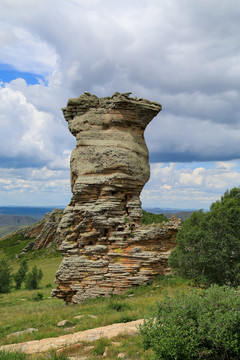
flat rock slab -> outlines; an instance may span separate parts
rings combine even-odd
[[[12,337],[17,337],[23,334],[29,333],[36,332],[39,330],[35,328],[30,328],[25,330],[24,330],[9,334],[7,337],[9,338]]]
[[[102,337],[110,338],[115,337],[122,333],[128,334],[132,334],[138,332],[138,326],[143,324],[144,319],[133,321],[126,323],[118,323],[97,328],[87,330],[79,332],[73,334],[69,334],[55,338],[50,338],[38,340],[15,344],[4,345],[0,347],[0,351],[21,351],[27,354],[31,354],[43,352],[46,352],[52,349],[58,349],[63,348],[82,341],[94,341]]]

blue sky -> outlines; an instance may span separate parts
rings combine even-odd
[[[14,68],[10,65],[6,64],[0,64],[0,81],[4,83],[8,83],[15,79],[20,78],[24,79],[28,85],[33,84],[31,85],[38,84],[40,79],[43,81],[44,79],[43,77],[37,74],[32,73],[28,72],[23,72],[18,70]]]
[[[236,0],[204,0],[200,1],[184,0],[113,1],[109,0],[41,0],[1,0],[0,8],[0,205],[67,205],[71,197],[69,181],[69,158],[75,142],[62,115],[61,108],[65,106],[69,97],[77,97],[86,90],[99,96],[110,96],[116,91],[123,92],[131,91],[133,96],[141,97],[161,103],[164,109],[148,126],[145,135],[150,154],[151,178],[144,188],[141,197],[144,207],[206,208],[227,190],[240,184],[240,44],[239,40],[240,26],[240,3]]]

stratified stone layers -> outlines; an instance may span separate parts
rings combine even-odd
[[[61,240],[60,249],[63,253],[63,260],[56,274],[57,289],[52,294],[67,301],[76,303],[88,298],[119,293],[136,284],[144,283],[157,274],[163,273],[167,265],[166,254],[174,245],[175,234],[177,230],[173,229],[175,225],[170,225],[171,231],[165,228],[141,229],[141,221],[142,211],[139,197],[144,184],[148,181],[150,173],[148,161],[148,151],[144,138],[144,131],[147,125],[161,109],[161,105],[144,99],[130,98],[128,94],[115,93],[111,98],[99,98],[86,92],[78,98],[69,99],[67,106],[63,111],[71,132],[76,138],[76,147],[71,154],[71,184],[73,196],[70,203],[66,209],[58,229]]]

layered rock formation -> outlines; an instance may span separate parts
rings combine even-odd
[[[31,250],[38,250],[50,247],[54,242],[59,247],[60,240],[58,236],[57,229],[61,219],[63,215],[63,211],[60,209],[54,209],[51,213],[47,213],[42,220],[37,223],[21,229],[14,233],[15,234],[22,234],[25,238],[34,239],[22,250],[21,255]],[[10,233],[9,237],[14,236]]]
[[[148,282],[153,277],[167,271],[167,258],[170,251],[175,245],[175,237],[179,225],[179,221],[173,220],[161,227],[141,228],[141,221],[142,211],[139,197],[144,184],[148,181],[150,174],[148,159],[148,151],[144,138],[144,131],[149,122],[156,116],[161,109],[161,105],[144,99],[130,98],[130,93],[122,94],[116,93],[111,97],[101,98],[86,92],[78,98],[69,99],[67,107],[63,109],[64,116],[68,123],[70,132],[76,137],[76,147],[71,154],[71,176],[72,198],[64,213],[58,229],[61,243],[60,249],[63,254],[63,260],[56,274],[57,289],[53,291],[53,295],[63,299],[67,302],[77,303],[85,299],[102,295],[118,294],[132,286]]]

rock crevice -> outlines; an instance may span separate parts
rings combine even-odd
[[[143,187],[150,177],[150,170],[148,160],[148,151],[144,138],[144,131],[149,122],[156,116],[161,109],[161,105],[144,99],[130,98],[130,93],[122,94],[116,93],[111,97],[99,98],[86,92],[79,97],[68,101],[67,107],[63,108],[63,114],[68,123],[69,129],[76,138],[76,146],[71,155],[71,180],[72,198],[64,213],[58,228],[63,260],[56,274],[57,289],[53,290],[53,295],[63,299],[67,302],[72,302],[76,303],[86,299],[102,295],[118,294],[132,286],[148,282],[153,276],[167,272],[167,259],[169,252],[175,245],[175,237],[180,222],[175,219],[160,227],[154,227],[147,229],[142,228],[141,224],[142,210],[139,196]]]

